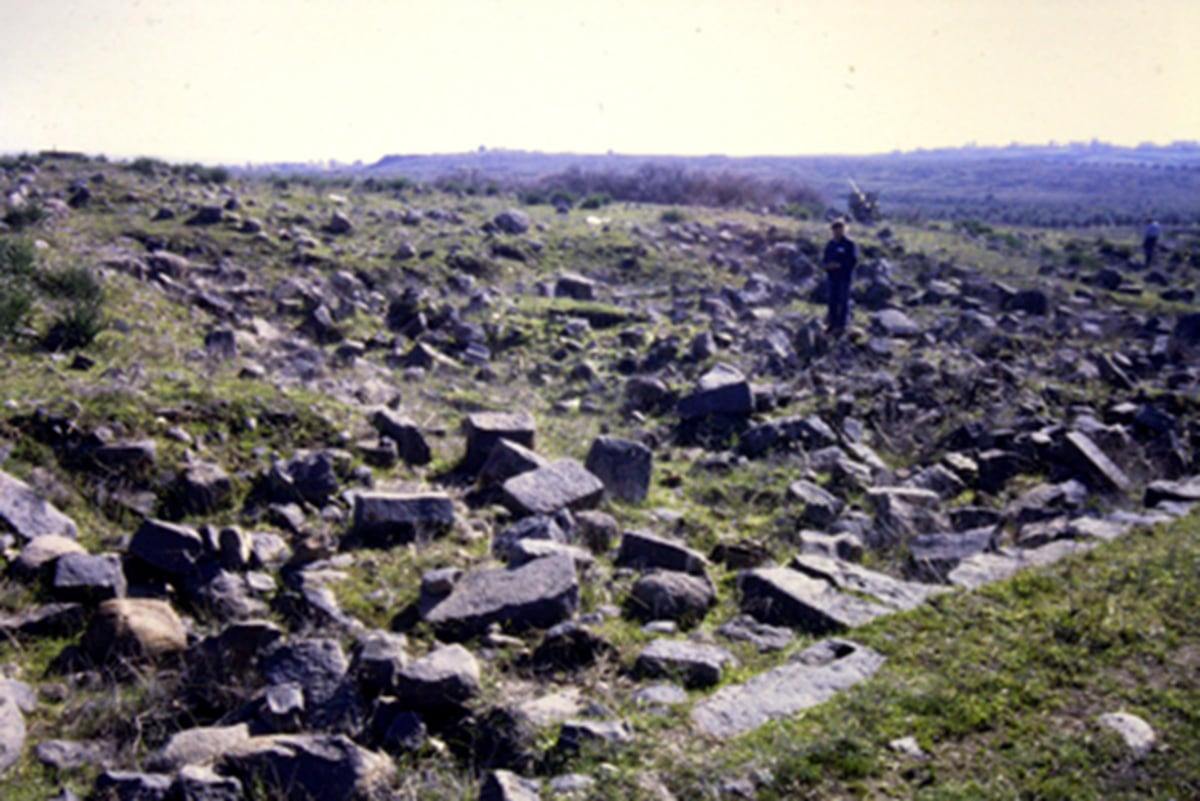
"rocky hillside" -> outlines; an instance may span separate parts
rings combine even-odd
[[[741,211],[609,204],[593,210],[520,206],[513,197],[448,195],[418,184],[221,176],[156,164],[36,156],[0,162],[5,215],[0,235],[0,539],[6,571],[0,586],[0,781],[6,798],[241,799],[747,797],[779,791],[769,753],[705,775],[710,754],[870,680],[904,643],[864,645],[855,631],[883,631],[906,614],[1182,515],[1200,496],[1200,237],[1194,229],[1169,229],[1155,269],[1144,269],[1135,231],[1064,232],[941,223],[851,229],[865,256],[854,286],[855,326],[842,338],[823,334],[822,224]],[[1111,719],[1137,749],[1144,720]]]

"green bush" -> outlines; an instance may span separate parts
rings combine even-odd
[[[0,277],[0,341],[9,341],[25,325],[33,309],[34,296],[28,282],[15,278]]]
[[[104,295],[104,288],[94,273],[86,268],[74,266],[48,272],[41,275],[38,282],[47,295],[73,303],[101,305]]]
[[[30,201],[19,207],[8,210],[4,217],[4,221],[13,231],[20,231],[38,224],[49,216],[44,207],[38,201]]]
[[[587,210],[596,210],[608,205],[612,202],[612,198],[606,193],[596,193],[587,196],[580,204],[580,208]]]
[[[34,275],[36,254],[33,246],[27,239],[3,238],[0,241],[0,277],[28,279]]]
[[[682,223],[687,220],[687,216],[682,210],[673,208],[662,212],[660,219],[663,223],[674,224]]]
[[[76,301],[71,303],[56,317],[43,341],[43,346],[52,351],[68,350],[85,347],[93,341],[103,331],[107,324],[101,303]]]

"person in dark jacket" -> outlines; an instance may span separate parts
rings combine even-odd
[[[828,317],[826,331],[831,334],[837,334],[843,332],[849,324],[850,314],[850,295],[853,273],[858,261],[858,251],[856,243],[845,236],[846,224],[844,220],[836,219],[831,226],[833,237],[825,247],[822,264],[827,273],[828,281]]]
[[[1152,267],[1161,234],[1161,227],[1155,219],[1146,217],[1145,224],[1143,242],[1145,265],[1147,269]]]

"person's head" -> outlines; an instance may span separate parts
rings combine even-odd
[[[846,224],[844,220],[839,218],[833,221],[831,225],[831,230],[835,239],[839,239],[844,236],[846,229]]]

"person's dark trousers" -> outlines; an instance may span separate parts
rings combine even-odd
[[[1157,238],[1153,237],[1145,237],[1143,244],[1146,268],[1149,269],[1152,265],[1156,251],[1157,245]]]
[[[828,318],[827,325],[832,330],[844,330],[849,323],[850,311],[850,297],[852,278],[852,270],[838,269],[828,272],[829,291],[828,306]]]

